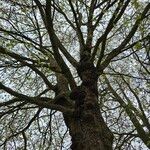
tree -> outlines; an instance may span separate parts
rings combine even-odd
[[[110,0],[106,1],[94,0],[68,0],[64,1],[44,0],[29,0],[23,1],[7,0],[9,1],[2,0],[0,8],[1,13],[0,20],[0,69],[1,77],[0,86],[1,96],[0,108],[1,127],[0,145],[6,149],[10,147],[14,149],[63,149],[67,149],[67,138],[69,133],[71,140],[71,149],[74,150],[104,150],[132,148],[137,148],[133,145],[144,146],[136,143],[142,142],[150,149],[150,140],[149,103],[148,99],[149,93],[149,77],[150,71],[148,67],[150,61],[149,48],[150,45],[148,29],[149,23],[149,11],[150,5],[147,1],[143,2],[135,0]]]

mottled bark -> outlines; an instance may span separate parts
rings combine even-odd
[[[64,115],[66,125],[68,126],[70,134],[72,139],[72,143],[71,148],[73,150],[112,150],[113,135],[112,134],[110,130],[109,130],[101,116],[100,112],[99,111],[99,107],[95,106],[96,107],[85,111],[84,111],[81,118],[77,118],[69,116]]]
[[[84,66],[80,66],[80,70],[78,70],[78,72],[82,80],[82,85],[77,89],[71,93],[71,98],[75,100],[75,111],[73,116],[71,116],[64,114],[65,123],[69,129],[70,134],[72,138],[72,142],[71,149],[74,150],[112,150],[113,136],[111,132],[107,126],[106,125],[102,117],[98,103],[97,81],[98,77],[96,72],[96,68],[91,64],[90,64]]]

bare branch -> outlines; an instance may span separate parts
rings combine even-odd
[[[147,17],[147,12],[149,11],[150,7],[150,3],[148,4],[147,5],[142,13],[138,18],[133,26],[131,30],[127,36],[120,45],[121,46],[119,46],[111,52],[110,52],[103,63],[101,64],[102,70],[106,68],[109,64],[113,58],[120,54],[124,48],[128,43],[134,35],[138,28],[142,20],[145,19],[146,15]]]

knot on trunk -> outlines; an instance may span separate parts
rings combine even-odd
[[[96,76],[97,78],[97,72],[96,74],[97,70],[96,68],[90,61],[86,61],[84,62],[80,62],[79,67],[78,65],[77,71],[80,77],[82,78],[82,73],[86,71],[91,72],[93,72]]]
[[[80,87],[78,87],[73,90],[72,91],[70,94],[70,99],[77,101],[75,100],[81,100],[85,98],[86,94],[86,92]]]
[[[94,64],[89,61],[81,61],[77,69],[78,74],[83,82],[87,85],[94,83],[96,80],[97,82],[98,77],[98,73],[97,69],[94,65]]]
[[[77,87],[77,88],[73,90],[70,94],[70,99],[71,99],[75,101],[75,118],[80,119],[81,119],[81,115],[83,111],[84,107],[84,101],[86,100],[84,100],[86,96],[86,92],[80,87]]]

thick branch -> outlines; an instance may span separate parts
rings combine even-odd
[[[59,52],[60,42],[58,40],[57,35],[56,37],[55,32],[53,26],[53,21],[51,17],[51,1],[49,1],[47,0],[46,3],[46,10],[45,8],[46,16],[46,25],[48,32],[52,45],[53,51],[54,51],[54,55],[55,59],[59,65],[62,71],[68,80],[69,84],[70,84],[71,88],[75,88],[76,86],[76,84],[74,80],[70,70],[69,68],[63,59]]]
[[[17,97],[18,99],[18,101],[25,101],[25,102],[37,105],[40,107],[47,108],[54,110],[55,110],[65,113],[72,112],[72,110],[63,106],[55,104],[55,100],[50,98],[44,97],[30,97],[23,94],[19,93],[4,85],[0,82],[0,89],[4,90],[5,91],[11,95]]]

